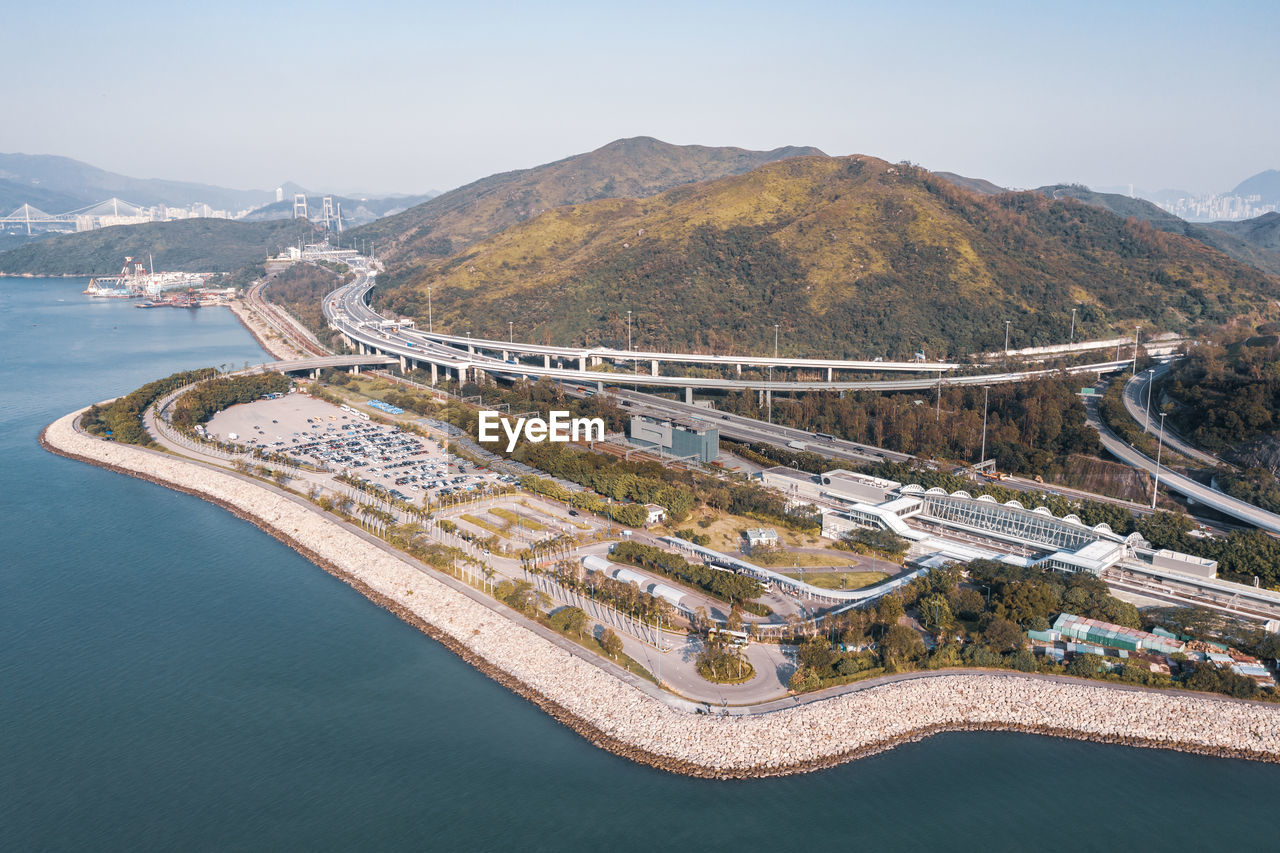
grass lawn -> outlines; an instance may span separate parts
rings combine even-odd
[[[799,552],[783,552],[777,562],[769,562],[747,555],[741,557],[746,561],[763,567],[777,570],[789,567],[847,567],[858,562],[856,556],[849,553],[832,552],[831,554],[818,554]]]
[[[503,519],[511,524],[517,526],[521,525],[531,530],[540,532],[548,529],[547,526],[525,515],[517,513],[501,507],[490,507],[488,510],[489,514]]]
[[[461,514],[459,519],[475,526],[489,531],[500,536],[505,536],[507,531],[472,514]]]
[[[737,516],[712,510],[703,509],[696,512],[688,519],[677,526],[669,528],[672,535],[676,535],[677,529],[693,528],[696,532],[709,535],[712,539],[709,547],[728,553],[736,553],[744,542],[740,533],[743,529],[758,527],[774,527],[784,545],[795,547],[821,547],[821,542],[816,533],[799,533],[778,524],[763,522],[743,516]],[[711,522],[706,528],[699,522],[709,518]]]
[[[886,579],[888,575],[884,573],[867,571],[869,572],[782,572],[788,577],[802,581],[817,587],[827,589],[856,589],[876,584]]]

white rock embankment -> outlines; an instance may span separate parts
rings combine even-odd
[[[687,774],[722,778],[784,774],[828,766],[936,732],[952,730],[1013,730],[1274,761],[1280,760],[1280,707],[1153,691],[1124,690],[1088,683],[1064,683],[998,673],[954,673],[881,685],[836,697],[765,714],[725,717],[697,715],[672,708],[434,578],[301,503],[236,476],[160,454],[100,440],[73,430],[76,413],[59,419],[42,434],[42,443],[53,451],[199,495],[257,523],[397,615],[444,643],[479,669],[535,703],[600,746],[644,763]]]

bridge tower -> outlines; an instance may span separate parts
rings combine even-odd
[[[293,214],[294,218],[308,218],[307,203],[306,195],[301,193],[295,193],[294,198],[294,207]]]
[[[323,207],[320,221],[328,231],[335,230],[334,225],[335,210],[332,196],[324,196],[322,200]]]

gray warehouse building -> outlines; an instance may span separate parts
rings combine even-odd
[[[629,438],[632,443],[644,447],[652,447],[678,458],[693,457],[702,462],[710,462],[717,458],[719,451],[718,428],[705,422],[689,419],[663,419],[634,414],[630,423]]]

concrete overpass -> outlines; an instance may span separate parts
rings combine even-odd
[[[353,282],[327,295],[322,310],[333,328],[342,333],[350,345],[363,354],[387,354],[395,356],[404,370],[420,366],[431,371],[433,383],[439,379],[439,370],[452,371],[458,380],[483,381],[486,376],[538,379],[545,376],[569,384],[594,385],[602,391],[606,384],[685,389],[685,401],[692,402],[693,389],[756,391],[771,395],[775,391],[919,390],[930,391],[945,385],[988,385],[1019,382],[1060,373],[1056,370],[1034,370],[980,375],[883,380],[833,379],[834,370],[860,364],[860,369],[882,369],[885,363],[802,359],[768,360],[780,368],[819,364],[827,367],[828,379],[790,379],[665,376],[656,373],[660,361],[684,358],[705,360],[710,357],[698,354],[647,353],[657,357],[648,373],[613,373],[587,369],[593,352],[640,356],[622,351],[544,347],[543,364],[528,364],[512,357],[513,345],[500,352],[501,358],[483,354],[486,345],[502,346],[502,342],[484,343],[454,336],[434,335],[388,322],[369,307],[364,298],[373,285],[374,275],[362,270]],[[1065,372],[1097,375],[1122,369],[1130,362],[1123,360],[1072,367]],[[552,363],[553,353],[575,353],[576,368]],[[466,352],[441,342],[441,338],[465,342]],[[739,356],[725,356],[723,364],[737,363]],[[741,363],[758,365],[762,360],[748,357]],[[948,369],[954,365],[934,364],[929,370]],[[538,345],[524,345],[528,350]]]
[[[377,354],[347,355],[326,356],[271,362],[260,365],[256,370],[263,371],[277,371],[283,373],[311,373],[314,377],[320,370],[328,368],[341,369],[351,368],[358,372],[361,367],[378,368],[399,364],[398,359],[387,355]]]
[[[735,367],[740,375],[743,366],[826,370],[830,382],[833,371],[939,373],[955,370],[962,365],[956,363],[917,361],[903,362],[739,355],[722,355],[703,353],[623,350],[604,347],[579,347],[546,345],[444,334],[414,328],[399,330],[415,340],[465,348],[468,354],[499,353],[503,362],[514,356],[542,357],[545,367],[550,367],[550,359],[577,362],[581,371],[605,361],[648,362],[650,376],[657,376],[662,362]],[[356,321],[382,323],[385,319],[368,309],[364,299],[376,282],[371,275],[356,280],[325,298],[327,303],[337,297]]]

